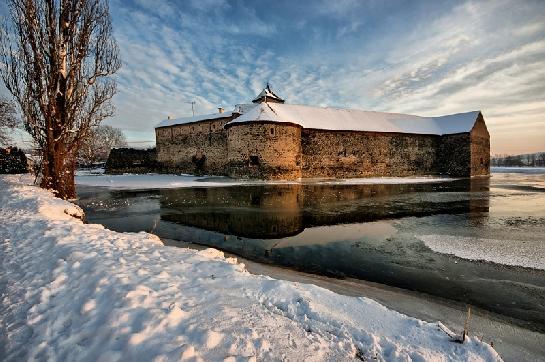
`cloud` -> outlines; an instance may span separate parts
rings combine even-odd
[[[269,80],[276,92],[292,103],[435,115],[482,109],[492,135],[493,153],[518,148],[507,140],[514,135],[530,134],[545,135],[545,85],[545,15],[540,1],[501,1],[427,2],[336,1],[304,2],[279,1],[272,3],[207,0],[180,2],[164,0],[112,0],[111,9],[114,28],[123,60],[123,67],[118,76],[117,116],[107,122],[125,130],[132,140],[154,140],[153,126],[168,115],[182,116],[191,114],[191,105],[185,102],[195,101],[198,113],[214,112],[217,106],[232,107],[237,103],[249,102]],[[538,137],[531,136],[521,147],[529,151],[545,147]]]
[[[198,10],[206,12],[222,10],[230,7],[229,3],[225,0],[191,0],[190,3],[192,7]]]

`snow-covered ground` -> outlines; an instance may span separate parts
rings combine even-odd
[[[479,360],[492,361],[501,359],[490,346],[471,336],[463,345],[452,341],[440,323],[428,323],[399,314],[369,299],[343,296],[316,286],[279,280],[249,274],[243,265],[213,249],[199,251],[164,246],[157,237],[144,233],[117,233],[96,225],[84,224],[72,215],[82,215],[78,207],[55,198],[48,192],[29,185],[29,177],[1,176],[0,181],[0,296],[0,360],[188,360],[348,360],[377,358],[381,360]]]
[[[92,175],[95,176],[104,174],[105,170],[104,167],[95,167],[93,168],[88,168],[80,169],[76,170],[76,176],[88,176]]]
[[[343,179],[308,180],[298,181],[271,181],[249,180],[234,179],[226,177],[218,177],[214,176],[202,177],[186,175],[146,174],[130,174],[116,175],[94,174],[83,172],[78,172],[76,179],[76,185],[106,187],[114,189],[152,189],[169,188],[202,187],[239,186],[248,185],[313,183],[353,185],[364,184],[397,184],[418,183],[445,182],[455,180],[451,178],[429,177],[399,178],[392,177],[388,178],[365,178]]]
[[[545,255],[545,241],[504,240],[469,237],[446,235],[422,235],[417,237],[424,242],[426,246],[435,251],[441,253],[454,255],[461,258],[472,260],[479,260],[488,261],[500,264],[525,267],[545,270],[545,260],[542,255]]]

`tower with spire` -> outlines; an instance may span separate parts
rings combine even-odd
[[[276,95],[271,89],[269,82],[267,82],[266,86],[259,94],[256,98],[251,101],[254,103],[261,103],[265,102],[276,103],[283,103],[286,101],[285,100]]]

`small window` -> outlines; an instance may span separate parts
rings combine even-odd
[[[259,165],[259,158],[260,157],[254,155],[250,156],[250,165],[255,166],[255,165]]]
[[[484,162],[483,158],[480,158],[480,165],[483,166],[484,164]]]
[[[274,133],[274,129],[272,126],[270,130],[271,135],[274,135],[275,131]]]

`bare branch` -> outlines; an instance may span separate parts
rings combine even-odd
[[[0,97],[0,146],[8,146],[12,141],[10,134],[15,128],[19,126],[19,121],[14,103],[3,97]]]
[[[111,100],[116,91],[116,85],[111,76],[117,72],[121,66],[118,47],[113,35],[107,0],[8,0],[10,19],[4,24],[0,37],[2,67],[0,73],[5,84],[20,107],[23,124],[43,153],[42,187],[56,189],[62,197],[74,197],[73,179],[67,178],[67,173],[73,175],[75,158],[84,138],[106,118],[113,115],[114,109]]]

